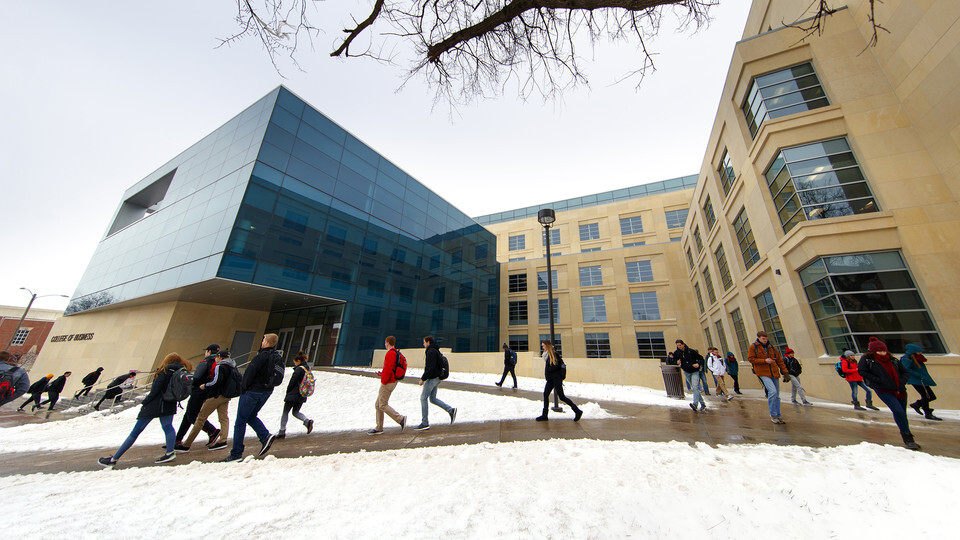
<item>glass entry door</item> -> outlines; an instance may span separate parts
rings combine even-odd
[[[332,365],[336,347],[339,331],[340,323],[310,326],[305,327],[303,337],[301,348],[308,357],[308,362],[312,365],[318,366]]]
[[[277,348],[281,351],[286,362],[288,364],[292,363],[293,354],[294,356],[297,351],[291,350],[295,328],[281,328],[277,333],[279,338]]]

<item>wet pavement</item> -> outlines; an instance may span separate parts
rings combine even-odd
[[[781,411],[786,424],[777,426],[770,421],[765,400],[759,390],[748,390],[731,402],[721,403],[712,396],[706,398],[708,409],[700,414],[689,409],[604,401],[598,402],[604,410],[621,417],[609,419],[582,418],[580,422],[573,422],[571,413],[552,413],[549,422],[537,422],[532,419],[539,411],[533,409],[530,419],[493,421],[431,426],[430,430],[419,432],[408,429],[401,433],[397,426],[388,427],[382,435],[370,436],[363,430],[292,435],[274,443],[269,455],[284,458],[436,446],[540,440],[551,438],[703,443],[713,446],[733,444],[766,444],[827,447],[865,442],[903,446],[889,410],[856,411],[849,407],[825,405],[804,406],[790,404],[788,394]],[[97,449],[45,452],[0,453],[0,476],[19,474],[98,470],[97,458],[111,454],[115,446]],[[941,422],[927,421],[909,410],[909,418],[916,441],[930,454],[960,458],[960,422],[948,420]],[[153,461],[163,453],[162,448],[148,445],[131,447],[117,468],[153,466]],[[495,394],[505,394],[539,400],[541,393],[446,381],[444,388]],[[209,451],[199,442],[190,453],[179,453],[176,460],[162,466],[177,466],[195,461],[210,462],[225,458],[229,450]],[[0,426],[5,427],[44,419],[5,409],[0,412]],[[246,441],[246,454],[259,450],[259,444],[252,435]],[[369,372],[348,372],[361,376],[376,376]],[[586,401],[570,395],[575,402]]]

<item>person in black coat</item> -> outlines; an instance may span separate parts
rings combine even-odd
[[[122,400],[123,389],[121,387],[125,382],[130,381],[136,376],[137,372],[136,370],[131,370],[128,374],[122,375],[114,379],[108,386],[104,394],[94,407],[94,409],[99,411],[101,404],[106,400],[113,400],[113,405],[115,405]]]
[[[89,394],[93,386],[99,379],[104,368],[99,366],[96,370],[83,377],[81,381],[84,386],[82,389],[75,394],[74,399],[78,399]]]
[[[909,375],[902,363],[889,354],[887,346],[876,337],[870,337],[868,344],[869,352],[864,354],[858,362],[858,372],[864,381],[889,408],[900,431],[902,439],[906,448],[920,451],[920,447],[915,441],[909,427],[906,412],[907,395],[905,385]]]
[[[27,391],[30,395],[30,396],[17,410],[22,412],[25,406],[31,402],[35,402],[31,409],[31,412],[39,408],[43,393],[46,389],[50,381],[53,377],[53,374],[51,373],[35,382],[29,387]]]
[[[187,402],[181,422],[176,434],[176,443],[182,446],[183,440],[192,425],[197,419],[201,408],[205,400],[211,396],[209,391],[200,388],[212,379],[217,357],[220,347],[215,344],[210,344],[204,351],[205,357],[197,366],[193,376],[193,385],[190,396]],[[212,444],[217,438],[221,430],[217,428],[207,420],[203,420],[202,430],[208,435],[208,444]]]
[[[504,352],[504,368],[501,380],[495,386],[501,387],[505,380],[508,373],[511,375],[513,382],[513,389],[517,389],[517,378],[515,374],[515,367],[517,363],[516,357],[516,352],[510,349],[508,344],[504,343],[502,347]]]
[[[38,404],[41,408],[45,403],[50,403],[48,410],[53,411],[56,403],[57,403],[60,394],[63,390],[66,380],[73,372],[67,371],[62,375],[55,379],[48,385],[46,390],[47,394],[47,399]]]
[[[692,402],[688,405],[696,412],[706,410],[706,405],[700,391],[700,373],[705,363],[701,354],[695,349],[688,347],[682,339],[677,339],[675,342],[677,349],[673,352],[673,357],[678,363],[684,374],[687,388],[692,391],[693,395]]]
[[[549,399],[551,392],[555,391],[560,400],[568,404],[574,411],[574,421],[578,421],[582,416],[583,412],[573,401],[566,397],[563,391],[563,385],[565,366],[560,356],[556,351],[551,340],[545,340],[541,342],[541,347],[544,352],[543,357],[545,364],[545,370],[544,374],[546,381],[543,394],[544,400],[543,411],[541,416],[536,418],[537,421],[544,421],[548,420]]]
[[[145,428],[154,418],[158,418],[165,435],[167,453],[157,459],[155,463],[164,463],[175,459],[175,431],[172,423],[177,407],[177,402],[164,400],[163,395],[169,384],[173,373],[182,368],[192,371],[192,365],[176,353],[170,353],[164,358],[154,376],[150,391],[144,399],[134,427],[122,445],[112,457],[104,457],[97,459],[100,465],[111,469],[123,454],[131,447]]]
[[[301,395],[300,390],[301,383],[309,370],[307,362],[308,359],[304,351],[299,351],[294,360],[294,371],[288,383],[284,399],[284,404],[280,424],[280,429],[275,438],[285,438],[285,429],[290,411],[292,411],[294,417],[302,421],[306,429],[308,434],[312,432],[314,422],[305,415],[299,412],[301,407],[307,400],[307,397]]]

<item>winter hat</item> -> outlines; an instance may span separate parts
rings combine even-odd
[[[786,355],[787,354],[794,354],[794,350],[788,347],[786,347],[784,351]]]
[[[905,350],[905,354],[908,356],[912,354],[918,353],[922,352],[922,348],[915,344],[910,344],[906,345]]]
[[[508,344],[504,343],[502,346],[503,349],[509,349]]]
[[[102,367],[98,367],[96,371],[99,372],[101,372],[105,369]]]
[[[851,350],[845,350],[842,356],[846,358],[853,357],[855,356],[855,353]]]
[[[888,350],[886,345],[876,337],[870,337],[868,344],[869,351],[872,353],[876,353],[882,351],[887,352]]]
[[[212,345],[208,345],[205,349],[214,353],[218,352],[220,349],[219,345],[215,344],[210,344]]]
[[[54,374],[52,373],[48,373],[50,374],[47,374],[45,378],[47,378],[49,379],[54,377]]]

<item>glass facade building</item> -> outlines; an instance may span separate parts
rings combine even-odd
[[[397,335],[399,348],[422,347],[422,335],[434,334],[441,346],[463,351],[497,351],[498,273],[494,235],[285,88],[279,87],[129,190],[67,308],[68,315],[119,303],[140,304],[171,299],[270,311],[266,331],[281,334],[281,347],[306,350],[316,364],[370,365],[374,349],[382,348],[385,335]]]

